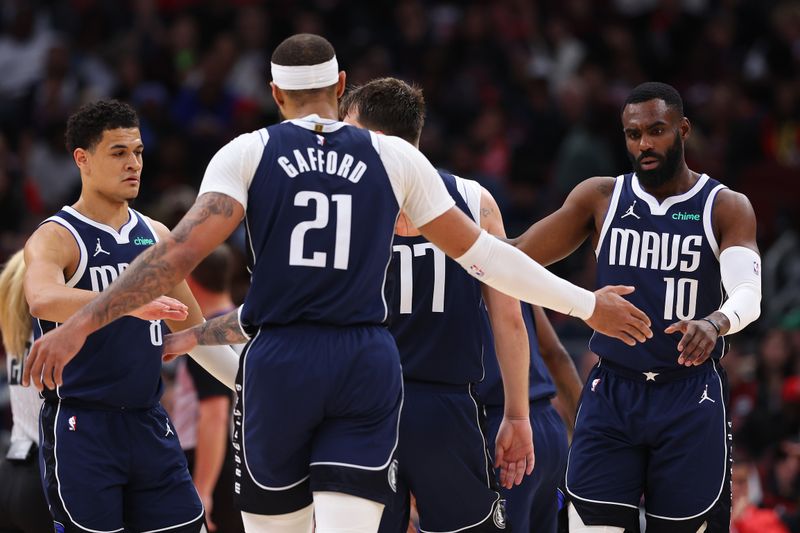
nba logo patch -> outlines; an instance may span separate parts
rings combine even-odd
[[[62,524],[56,521],[54,521],[54,529],[55,533],[64,533],[65,531],[65,526]]]
[[[600,378],[596,378],[592,381],[591,390],[593,392],[595,392],[597,386],[601,381],[601,379]]]
[[[68,419],[69,431],[76,431],[77,419],[74,415]]]
[[[486,274],[485,273],[479,266],[472,264],[469,268],[473,275],[477,277],[482,277]]]
[[[493,520],[496,527],[500,529],[505,529],[506,525],[506,499],[502,499],[497,502],[497,504],[493,513]]]
[[[397,459],[393,459],[391,463],[388,470],[388,482],[393,492],[397,493],[397,483],[398,467],[398,463]]]

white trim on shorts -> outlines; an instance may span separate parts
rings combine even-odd
[[[718,502],[724,488],[726,477],[725,473],[728,459],[728,450],[727,441],[728,437],[727,424],[727,414],[724,399],[724,391],[721,378],[717,372],[716,361],[712,360],[713,368],[718,380],[720,388],[720,400],[722,404],[723,414],[723,438],[724,456],[722,474],[722,479],[719,491],[713,502],[704,510],[694,515],[686,517],[668,517],[645,512],[646,515],[661,519],[673,521],[684,521],[699,517],[709,512]],[[569,465],[572,451],[572,447],[570,445],[565,473],[565,487],[567,491],[573,498],[586,502],[598,504],[622,506],[638,510],[638,505],[633,505],[624,503],[596,500],[580,497],[570,490],[568,482]],[[578,407],[576,417],[576,427],[580,413],[582,405]]]
[[[346,463],[334,462],[326,462],[322,461],[318,462],[313,462],[308,466],[335,466],[351,468],[370,471],[378,471],[388,467],[392,460],[399,442],[399,429],[403,405],[404,403],[404,383],[401,377],[401,399],[398,411],[395,435],[395,442],[385,463],[376,467],[371,467]]]
[[[467,392],[475,407],[476,423],[477,428],[482,440],[484,452],[484,460],[486,476],[486,484],[487,488],[492,489],[491,482],[489,475],[489,455],[486,436],[483,432],[480,421],[480,409],[478,404],[472,394],[471,386],[467,384]],[[492,516],[494,512],[495,506],[502,498],[501,494],[497,491],[492,491],[496,493],[496,498],[490,506],[489,513],[480,521],[455,530],[447,531],[433,531],[420,528],[421,533],[455,533],[475,527],[488,521]]]
[[[245,402],[245,385],[246,375],[247,355],[263,329],[259,329],[250,342],[242,355],[242,365],[241,406],[242,410],[241,417],[241,442],[242,454],[244,458],[245,467],[252,482],[261,489],[271,491],[280,491],[287,490],[299,485],[311,476],[307,475],[299,480],[286,486],[278,487],[271,487],[258,482],[249,466],[246,449],[245,422],[245,411],[246,407]]]
[[[124,526],[118,529],[108,531],[91,529],[81,525],[74,519],[67,506],[61,491],[61,485],[58,473],[58,459],[57,450],[58,446],[57,437],[58,420],[61,407],[61,401],[59,400],[53,424],[53,430],[54,444],[53,448],[54,466],[54,471],[59,499],[65,512],[73,524],[83,530],[92,533],[116,533],[124,530]]]
[[[638,505],[634,505],[625,503],[588,499],[589,498],[582,498],[570,490],[568,482],[569,466],[571,457],[572,447],[570,445],[565,473],[565,487],[570,496],[579,500],[591,503],[621,506],[638,510]],[[576,415],[576,428],[582,407],[582,403],[578,408]]]
[[[717,370],[717,362],[712,359],[712,363],[720,388],[720,400],[723,416],[723,439],[724,456],[722,468],[722,478],[719,491],[716,497],[706,509],[694,515],[686,517],[668,517],[645,512],[646,515],[665,520],[676,521],[690,520],[701,516],[707,513],[717,504],[725,486],[727,465],[728,461],[728,445],[727,414],[724,399],[724,390],[721,378]]]

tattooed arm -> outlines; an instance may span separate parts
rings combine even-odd
[[[238,316],[239,310],[237,309],[226,314],[177,333],[165,336],[163,351],[165,360],[169,361],[178,355],[189,352],[199,346],[209,346],[239,344],[246,343],[250,339],[244,334],[240,326]]]
[[[201,195],[170,235],[140,255],[107,290],[74,315],[62,325],[41,338],[33,346],[23,376],[23,383],[28,386],[32,375],[34,384],[40,390],[45,386],[52,389],[61,384],[63,368],[80,349],[88,335],[121,316],[169,291],[189,274],[198,263],[233,232],[244,216],[244,208],[240,202],[222,193],[209,192]]]

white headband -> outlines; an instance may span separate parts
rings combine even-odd
[[[327,87],[335,84],[338,80],[338,64],[335,54],[334,57],[326,62],[314,65],[289,66],[279,65],[271,62],[271,71],[273,82],[278,88],[286,90],[294,90],[313,89]]]

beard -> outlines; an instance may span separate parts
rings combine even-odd
[[[630,160],[637,177],[642,185],[647,188],[657,188],[666,183],[674,177],[679,165],[683,158],[683,145],[679,136],[675,135],[675,140],[664,156],[651,152],[646,152],[641,154],[637,160],[629,151],[628,156]],[[657,167],[649,170],[643,170],[641,167],[641,160],[648,157],[657,159],[660,163]]]

